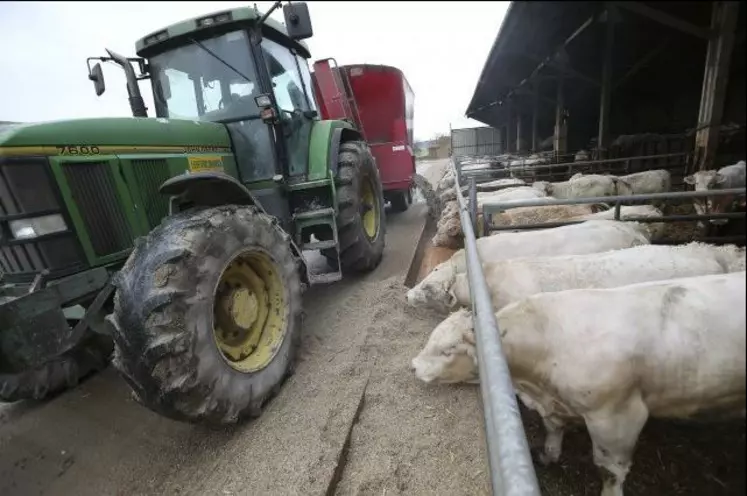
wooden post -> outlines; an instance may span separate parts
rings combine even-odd
[[[739,2],[731,1],[713,2],[712,20],[711,25],[713,34],[708,44],[698,121],[698,128],[695,140],[695,151],[697,167],[701,170],[713,168],[717,150],[719,133],[725,100],[731,58],[735,37],[739,6]]]
[[[534,83],[533,105],[532,118],[531,127],[532,125],[531,134],[531,149],[533,153],[537,153],[539,150],[538,127],[538,123],[539,101],[540,82],[538,81]]]
[[[566,155],[566,141],[567,129],[565,117],[564,92],[563,88],[564,84],[564,77],[562,73],[559,73],[557,79],[556,111],[555,116],[554,141],[554,151],[557,156]]]
[[[522,131],[523,123],[522,114],[517,112],[516,121],[516,151],[521,154],[524,150],[523,135]]]
[[[616,21],[616,12],[609,6],[604,15],[605,27],[605,34],[604,53],[600,94],[600,106],[598,126],[598,140],[599,158],[603,159],[607,157],[607,151],[609,144],[609,126],[610,100],[612,85],[613,52],[614,42],[614,32]]]

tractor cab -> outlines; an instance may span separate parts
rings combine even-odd
[[[114,61],[125,70],[133,117],[146,117],[147,113],[137,82],[150,79],[155,107],[155,117],[162,119],[180,119],[224,124],[228,129],[236,156],[238,173],[242,182],[301,180],[308,161],[308,150],[299,140],[308,140],[313,121],[318,119],[311,85],[311,76],[307,60],[310,56],[307,46],[300,41],[313,35],[307,6],[302,3],[284,5],[285,27],[267,16],[281,3],[277,2],[270,11],[263,15],[251,8],[219,12],[175,24],[144,37],[136,42],[137,58],[126,58],[109,51],[110,57],[89,58],[89,77],[94,83],[98,95],[104,92],[105,85],[100,62]],[[278,203],[270,200],[267,208],[281,219],[289,215]],[[134,74],[133,63],[140,69],[140,74]],[[90,62],[99,60],[92,68]]]

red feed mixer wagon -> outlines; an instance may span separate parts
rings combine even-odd
[[[370,146],[379,170],[385,196],[394,211],[405,211],[411,203],[415,163],[413,134],[414,94],[401,70],[391,66],[363,64],[338,66],[334,59],[324,59],[315,62],[312,77],[312,84],[321,117],[325,119],[346,119],[359,129]]]

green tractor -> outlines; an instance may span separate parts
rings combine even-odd
[[[309,285],[338,281],[344,273],[366,273],[380,265],[385,243],[384,199],[377,166],[362,135],[346,121],[320,121],[312,94],[308,47],[301,41],[313,35],[307,6],[303,3],[284,4],[285,26],[268,18],[279,2],[264,15],[249,7],[218,12],[171,25],[136,42],[137,58],[126,58],[108,50],[109,56],[89,59],[89,75],[99,96],[106,90],[100,62],[115,62],[124,70],[133,118],[90,119],[0,126],[0,330],[0,401],[41,398],[73,386],[86,374],[105,366],[113,351],[113,365],[131,386],[135,399],[152,410],[176,420],[222,424],[257,415],[292,370],[300,336],[303,290]],[[148,118],[137,81],[150,78],[157,118]],[[311,265],[312,254],[325,263]]]

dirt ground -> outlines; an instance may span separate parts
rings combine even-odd
[[[0,408],[0,495],[255,495],[259,496],[312,495],[435,495],[452,496],[489,494],[482,415],[478,386],[428,386],[416,380],[408,365],[442,316],[410,309],[405,304],[404,276],[423,226],[424,205],[415,205],[407,213],[389,216],[387,249],[382,265],[370,275],[312,289],[305,297],[305,335],[298,369],[258,420],[229,428],[212,429],[169,421],[134,403],[124,382],[109,368],[77,388],[48,402],[27,402]],[[644,430],[626,490],[627,496],[704,495],[744,495],[744,422],[717,426],[682,426],[653,422]],[[536,467],[543,494],[551,496],[597,495],[600,487],[587,433],[582,429],[568,433],[561,462],[553,468]],[[541,445],[542,433],[536,415],[523,413],[531,445]],[[438,178],[442,162],[421,165],[421,174]]]

